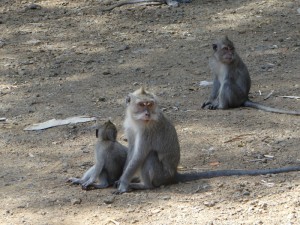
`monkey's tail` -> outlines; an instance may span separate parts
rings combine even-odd
[[[177,173],[175,177],[175,181],[178,182],[187,182],[201,179],[218,177],[225,176],[233,176],[237,175],[241,176],[244,175],[253,176],[257,175],[274,174],[290,172],[295,171],[300,171],[300,166],[293,166],[291,167],[287,167],[271,169],[267,169],[247,170],[220,170],[201,172],[181,173]]]
[[[244,102],[243,106],[248,107],[254,108],[262,110],[269,112],[284,114],[299,115],[300,115],[300,111],[296,111],[286,110],[279,109],[266,106],[263,105],[259,103],[253,102],[249,100],[248,100]]]

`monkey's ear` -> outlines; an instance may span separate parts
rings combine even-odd
[[[217,44],[213,44],[212,47],[215,52],[217,49]]]
[[[125,98],[127,99],[125,100],[127,105],[129,105],[130,101],[131,101],[131,97],[129,95]]]
[[[96,138],[98,138],[98,131],[100,130],[96,129]]]

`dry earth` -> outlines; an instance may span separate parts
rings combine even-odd
[[[271,168],[299,164],[300,118],[296,116],[274,114],[246,108],[221,111],[202,110],[200,106],[210,93],[210,87],[200,87],[198,82],[211,79],[208,64],[212,41],[225,33],[234,41],[242,58],[248,66],[252,79],[251,98],[255,101],[282,108],[300,110],[300,100],[280,98],[284,95],[300,96],[300,17],[296,10],[300,7],[300,0],[197,0],[179,7],[130,5],[118,8],[108,13],[101,13],[100,9],[110,2],[98,0],[73,1],[61,0],[40,0],[34,1],[39,7],[26,0],[1,0],[0,5],[0,116],[8,119],[0,123],[0,163],[1,193],[0,224],[215,224],[300,224],[300,174],[296,172],[285,174],[249,177],[222,177],[163,187],[155,190],[139,191],[116,196],[112,194],[113,188],[102,190],[85,191],[65,183],[66,177],[81,176],[94,161],[93,154],[95,141],[94,132],[87,128],[94,124],[87,123],[57,127],[41,131],[23,131],[26,126],[54,118],[59,119],[79,115],[97,116],[103,119],[110,118],[117,125],[121,142],[125,106],[124,102],[125,96],[143,84],[158,95],[166,114],[175,124],[181,144],[181,166],[183,171],[198,170]],[[263,100],[273,89],[273,94],[269,99]]]

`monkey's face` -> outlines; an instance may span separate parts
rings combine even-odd
[[[153,100],[136,100],[132,106],[132,114],[134,119],[137,120],[141,121],[145,123],[149,123],[153,121],[157,120],[157,109],[156,102]]]
[[[235,58],[235,51],[234,46],[229,44],[227,45],[222,44],[222,45],[213,44],[213,49],[217,57],[222,63],[229,64],[233,62]]]

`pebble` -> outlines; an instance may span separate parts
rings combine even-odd
[[[104,71],[103,70],[103,75],[110,75],[112,73],[108,70]]]
[[[72,205],[81,204],[81,201],[83,200],[75,198],[73,199],[71,199],[71,203]]]
[[[171,198],[171,197],[167,195],[168,196],[163,196],[162,199],[165,200],[170,200]]]
[[[214,201],[208,201],[210,202],[206,201],[205,200],[204,205],[208,207],[212,207],[216,205],[216,202]]]

